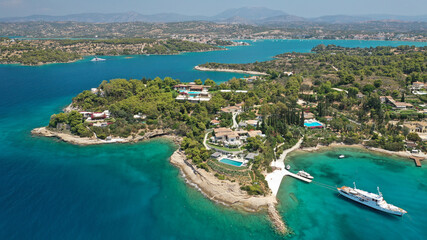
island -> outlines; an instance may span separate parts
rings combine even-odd
[[[184,83],[170,77],[150,79],[115,79],[102,82],[99,86],[78,94],[62,112],[51,116],[48,126],[32,130],[32,134],[59,138],[67,142],[81,145],[136,142],[157,137],[169,137],[179,146],[170,159],[171,163],[178,167],[188,183],[196,187],[209,199],[234,208],[252,212],[266,210],[278,232],[286,234],[289,230],[276,209],[277,201],[276,197],[283,176],[291,176],[306,182],[312,180],[287,171],[285,164],[286,155],[295,150],[313,151],[324,147],[347,146],[361,147],[390,154],[421,159],[425,158],[427,134],[425,82],[427,78],[427,47],[382,47],[361,49],[319,45],[310,53],[289,53],[278,55],[275,60],[245,64],[231,64],[207,63],[200,66],[212,69],[228,69],[242,71],[254,71],[265,74],[232,79],[219,85],[210,79]]]

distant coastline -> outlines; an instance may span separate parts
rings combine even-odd
[[[195,70],[204,71],[211,71],[224,72],[241,73],[245,74],[260,75],[268,75],[267,73],[254,71],[235,70],[233,69],[224,69],[220,68],[216,69],[209,68],[197,66],[194,67]]]

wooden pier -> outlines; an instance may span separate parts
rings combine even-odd
[[[422,166],[421,161],[425,159],[423,157],[419,157],[411,156],[410,158],[414,160],[415,164],[417,167],[421,167]]]

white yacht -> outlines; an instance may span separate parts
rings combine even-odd
[[[298,172],[297,175],[308,179],[313,179],[313,176],[312,176],[308,173],[302,170]]]
[[[383,198],[382,194],[378,187],[378,194],[370,193],[356,188],[356,184],[354,183],[354,188],[343,186],[337,189],[340,195],[344,196],[352,200],[372,208],[388,213],[400,216],[408,212],[404,210],[391,204],[388,204]]]
[[[100,58],[99,59],[96,55],[95,58],[94,57],[91,61],[95,62],[100,61],[106,61],[106,59]]]
[[[291,166],[290,168],[290,165],[286,165],[286,168],[285,166],[286,170],[290,170]]]
[[[341,159],[345,158],[345,155],[341,155],[340,154],[339,159]]]

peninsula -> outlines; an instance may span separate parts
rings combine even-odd
[[[426,147],[427,124],[425,120],[425,91],[427,51],[425,47],[381,47],[365,49],[352,49],[320,45],[313,49],[313,53],[280,54],[272,61],[247,64],[230,64],[208,63],[201,67],[261,72],[267,74],[238,79],[234,78],[218,85],[209,79],[185,83],[168,77],[163,79],[116,79],[102,82],[100,86],[80,93],[62,113],[52,115],[47,127],[33,130],[33,134],[60,138],[74,144],[97,144],[115,142],[134,142],[161,136],[170,136],[180,146],[170,158],[171,163],[180,168],[183,175],[189,183],[199,189],[207,197],[222,204],[248,211],[258,211],[266,209],[279,232],[284,233],[289,231],[275,208],[277,201],[276,197],[282,177],[289,174],[285,169],[285,157],[290,151],[339,144],[355,145],[398,154],[406,153],[408,157],[416,156],[425,157]]]

